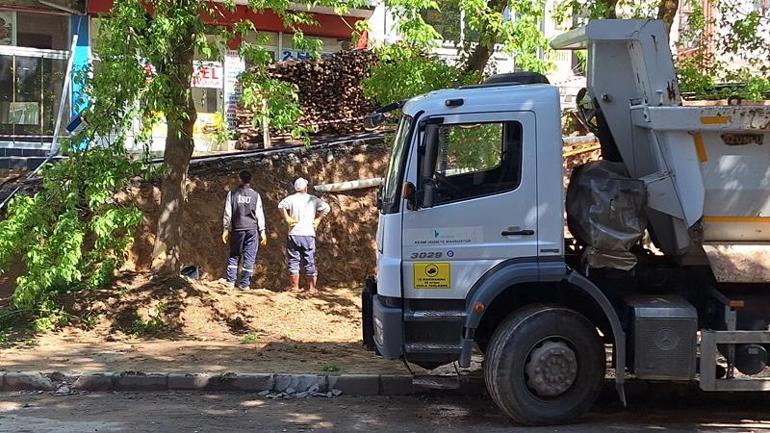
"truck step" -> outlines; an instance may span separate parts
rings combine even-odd
[[[415,311],[405,311],[404,316],[404,320],[410,322],[445,322],[450,321],[454,322],[457,321],[461,322],[464,321],[467,315],[464,311],[450,310],[445,311],[443,310],[419,310]]]
[[[459,354],[463,348],[458,344],[446,344],[424,343],[410,343],[405,345],[405,349],[406,353],[436,354]]]
[[[460,383],[457,376],[437,375],[415,375],[413,378],[413,385],[419,387],[428,389],[451,390],[460,388]]]

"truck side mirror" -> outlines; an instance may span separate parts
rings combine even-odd
[[[415,185],[411,182],[406,181],[402,186],[402,196],[407,202],[407,208],[413,211],[418,209],[416,197],[416,189]]]
[[[365,118],[363,124],[365,130],[370,131],[376,129],[384,123],[386,117],[384,113],[375,112]]]
[[[376,196],[376,201],[375,205],[378,210],[382,210],[383,205],[383,201],[382,196],[383,186],[379,185]]]
[[[437,157],[439,132],[440,124],[433,123],[425,125],[423,141],[421,148],[421,155],[419,171],[419,207],[429,208],[433,206],[435,188],[432,180],[436,165]]]

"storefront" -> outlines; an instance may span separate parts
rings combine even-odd
[[[232,130],[236,122],[235,113],[240,97],[240,90],[236,77],[250,65],[237,54],[238,41],[219,58],[206,59],[202,56],[196,56],[196,72],[192,80],[193,96],[198,116],[195,127],[195,143],[197,152],[224,150],[232,147],[232,141],[228,142],[225,129]],[[247,42],[260,44],[271,52],[275,61],[309,58],[311,54],[294,47],[292,32],[284,27],[280,18],[269,10],[257,13],[248,8],[245,1],[236,1],[237,5],[234,12],[223,10],[217,21],[211,23],[212,26],[231,26],[243,20],[249,20],[254,23],[256,31],[242,38]],[[356,23],[371,16],[371,9],[353,9],[345,17],[336,16],[332,9],[317,7],[310,9],[311,16],[319,23],[315,26],[306,26],[302,28],[305,37],[321,40],[321,55],[349,48],[353,29]],[[91,0],[87,3],[90,20],[90,33],[93,39],[97,35],[101,19],[109,15],[114,0]],[[162,123],[153,130],[153,151],[162,151],[165,143],[166,127]],[[213,34],[210,41],[223,46],[223,41],[216,41]]]
[[[78,98],[78,89],[64,86],[73,35],[87,32],[87,19],[84,0],[67,0],[47,1],[15,0],[0,4],[0,148],[30,149],[44,149],[50,146],[59,114],[63,91],[65,94],[61,123],[65,125],[69,118],[73,100]],[[76,65],[88,61],[87,34],[82,34],[73,61]]]

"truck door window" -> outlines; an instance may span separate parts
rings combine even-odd
[[[434,191],[434,205],[499,193],[515,189],[519,185],[521,176],[522,126],[518,121],[466,124],[447,124],[439,126],[438,137],[438,150],[433,173],[426,176],[421,173],[422,184],[432,183]]]
[[[398,212],[399,208],[398,204],[400,199],[399,193],[405,169],[406,155],[408,148],[408,142],[412,132],[413,118],[405,114],[401,119],[399,123],[398,129],[395,135],[391,151],[391,155],[381,195],[383,206],[381,211],[385,214],[394,213]]]

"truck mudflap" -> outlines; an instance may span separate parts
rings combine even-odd
[[[367,277],[362,294],[362,320],[363,342],[367,348],[388,359],[396,359],[401,357],[403,353],[403,310],[399,299],[378,296],[376,280],[372,277]]]
[[[374,328],[373,305],[373,301],[377,291],[375,276],[367,276],[364,283],[364,287],[362,291],[362,323],[363,343],[366,348],[371,351],[375,351],[376,347],[374,339]]]

